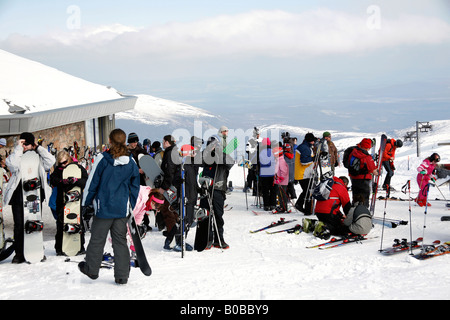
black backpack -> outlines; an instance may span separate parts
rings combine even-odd
[[[368,170],[367,170],[366,166],[361,167],[361,163],[360,158],[357,157],[353,155],[353,150],[358,149],[363,150],[355,146],[353,146],[348,148],[344,151],[343,162],[344,167],[348,169],[349,174],[355,176],[359,175],[368,174]]]

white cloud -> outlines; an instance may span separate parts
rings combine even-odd
[[[144,28],[137,28],[120,25],[104,26],[96,28],[85,28],[44,35],[38,38],[22,38],[18,35],[13,35],[3,43],[2,47],[19,46],[31,48],[35,46],[63,46],[95,51],[136,55],[152,55],[177,58],[191,57],[200,58],[219,56],[247,56],[298,57],[342,53],[358,53],[402,45],[425,45],[446,43],[450,42],[450,24],[437,18],[408,15],[401,16],[396,19],[380,17],[379,29],[368,28],[367,20],[373,18],[367,12],[360,15],[352,15],[342,12],[325,9],[318,9],[297,14],[278,10],[270,11],[255,11],[234,15],[224,15],[188,23],[172,23]]]

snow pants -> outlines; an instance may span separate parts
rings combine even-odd
[[[114,258],[114,273],[115,279],[128,279],[130,270],[130,255],[127,243],[127,218],[113,219],[101,219],[94,216],[91,229],[91,236],[86,253],[86,270],[89,274],[98,275],[103,258],[104,248],[109,231],[111,235]]]
[[[431,178],[429,177],[431,176],[420,174],[420,172],[417,176],[417,182],[420,189],[417,199],[418,204],[420,202],[426,203],[428,190],[428,187],[427,187]]]

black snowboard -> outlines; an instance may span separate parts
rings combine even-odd
[[[131,207],[129,208],[130,212],[128,216],[128,221],[127,221],[130,231],[135,249],[137,259],[139,267],[144,275],[149,276],[153,273],[147,260],[139,232],[139,230],[137,227]]]

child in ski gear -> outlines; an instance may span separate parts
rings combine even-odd
[[[378,175],[378,171],[372,157],[369,153],[369,151],[372,147],[372,139],[364,138],[359,144],[346,150],[351,151],[346,160],[346,155],[344,155],[344,164],[348,169],[352,185],[352,193],[354,198],[358,195],[362,195],[364,198],[365,204],[368,208],[372,185],[372,175]],[[357,168],[355,168],[355,164],[358,164]],[[349,162],[353,160],[350,164]]]
[[[14,222],[14,237],[15,255],[11,263],[21,263],[25,262],[24,252],[23,248],[24,244],[24,210],[21,173],[21,159],[24,153],[30,150],[34,150],[38,153],[40,158],[39,167],[39,178],[41,182],[41,202],[45,199],[50,199],[51,193],[51,189],[47,182],[47,175],[46,171],[50,170],[56,161],[54,156],[49,153],[46,148],[40,146],[35,143],[35,138],[33,133],[25,132],[20,135],[19,140],[12,153],[7,157],[5,162],[11,173],[11,177],[4,192],[4,203],[11,205]]]
[[[275,209],[276,203],[276,188],[274,184],[274,178],[276,171],[275,159],[273,153],[272,154],[271,142],[269,138],[263,138],[262,145],[259,157],[260,161],[260,170],[259,174],[261,183],[261,191],[263,199],[264,210],[269,211]]]
[[[347,187],[349,183],[348,177],[340,176],[342,177],[332,177],[334,183],[330,192],[328,200],[316,201],[315,214],[320,221],[323,222],[331,234],[338,235],[346,231],[343,227],[343,220],[348,213],[351,207],[350,199]],[[342,208],[344,213],[339,210]]]
[[[416,199],[417,204],[420,206],[431,206],[427,201],[428,185],[431,179],[435,177],[436,167],[440,160],[439,154],[433,153],[430,157],[426,158],[417,169],[418,172],[417,177],[417,182],[419,186],[420,190],[418,197]]]
[[[311,133],[306,133],[304,140],[296,149],[295,172],[295,180],[298,180],[302,188],[302,192],[299,197],[295,205],[298,210],[303,212],[306,216],[312,214],[312,202],[310,198],[309,200],[308,189],[311,184],[311,180],[314,175],[315,166],[314,162],[315,158],[314,151],[314,145],[317,138]]]
[[[75,186],[81,187],[81,195],[83,194],[83,190],[87,182],[88,176],[86,169],[77,163],[76,164],[80,169],[82,174],[81,178],[63,179],[63,170],[70,164],[74,163],[73,159],[67,151],[63,150],[57,154],[57,165],[50,177],[50,185],[56,189],[56,212],[57,216],[56,223],[55,248],[57,255],[64,255],[62,248],[64,221],[64,211],[65,203],[64,194]],[[81,247],[80,254],[85,252],[84,246],[85,240],[84,236],[85,232],[84,228],[82,228],[81,235]],[[83,218],[80,214],[80,223],[82,226],[82,220]]]
[[[274,179],[274,184],[276,188],[276,193],[280,202],[280,206],[273,211],[273,213],[282,213],[288,211],[288,206],[287,187],[289,180],[289,169],[288,165],[285,160],[283,153],[283,147],[276,147],[273,152],[275,159],[276,165],[276,169]]]
[[[388,196],[391,189],[390,186],[391,179],[394,174],[395,166],[394,167],[395,153],[397,148],[401,148],[403,146],[403,142],[400,140],[388,139],[381,159],[382,164],[386,171],[386,176],[383,185],[383,189],[388,191]]]
[[[116,283],[125,284],[128,280],[130,268],[130,255],[127,243],[127,218],[130,204],[133,209],[136,204],[140,188],[140,177],[138,167],[129,152],[126,145],[126,133],[120,129],[114,129],[109,136],[110,149],[97,156],[87,183],[83,199],[83,206],[94,206],[96,210],[91,229],[91,237],[87,248],[85,261],[79,264],[80,271],[92,279],[97,279],[103,256],[104,246],[109,232],[111,235],[115,261],[114,266],[114,275]]]

